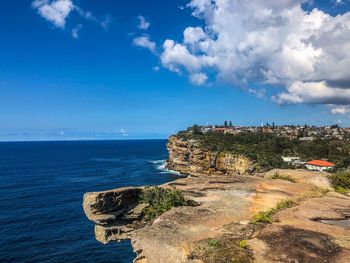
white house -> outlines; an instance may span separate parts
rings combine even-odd
[[[292,157],[282,156],[283,161],[287,163],[292,163],[299,162],[300,160],[300,158],[298,157]]]
[[[332,163],[327,161],[321,160],[313,160],[306,163],[306,168],[309,170],[318,171],[322,171],[322,172],[330,170],[334,168],[335,164]]]

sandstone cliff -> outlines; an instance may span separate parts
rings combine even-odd
[[[331,190],[330,186],[324,183],[325,174],[295,171],[293,177],[297,183],[281,180],[276,180],[245,175],[229,176],[207,176],[182,178],[161,187],[175,187],[183,192],[186,197],[197,202],[199,206],[174,208],[163,214],[151,224],[139,225],[142,208],[137,201],[142,188],[124,188],[108,191],[85,194],[83,207],[87,217],[96,223],[95,233],[98,240],[104,243],[124,239],[131,239],[132,245],[137,254],[136,263],[215,263],[238,262],[242,263],[255,262],[297,262],[312,263],[316,262],[343,263],[350,262],[350,198],[331,191],[323,195],[314,195],[314,186],[326,187]],[[298,197],[305,196],[300,204],[278,212],[274,217],[274,222],[262,228],[248,222],[260,211],[264,211],[275,207],[279,201]]]
[[[183,174],[186,174],[194,176],[209,175],[221,175],[246,174],[252,167],[252,162],[247,158],[243,156],[224,152],[211,152],[201,145],[198,141],[191,139],[183,139],[177,136],[171,136],[168,141],[167,147],[169,154],[169,159],[167,165],[169,169],[177,171]]]
[[[140,219],[142,215],[142,211],[145,207],[145,204],[139,204],[139,197],[143,188],[139,187],[127,187],[109,191],[85,193],[83,200],[83,209],[88,219],[95,223],[95,236],[98,241],[105,244],[111,241],[121,240],[130,238],[131,234],[134,230],[145,226]]]

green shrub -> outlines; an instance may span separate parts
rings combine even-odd
[[[152,220],[165,212],[170,210],[173,207],[184,206],[189,205],[193,205],[191,202],[187,201],[181,192],[177,190],[167,189],[159,187],[146,187],[142,192],[140,196],[139,203],[144,203],[150,205],[144,209],[143,212],[146,220]]]
[[[336,186],[338,187],[335,187],[335,191],[341,194],[347,195],[346,194],[350,191],[340,186]]]
[[[295,200],[289,199],[285,199],[287,200],[283,200],[277,203],[276,207],[266,211],[262,211],[257,214],[253,217],[252,223],[254,224],[263,223],[272,223],[273,219],[273,217],[277,212],[285,209],[290,208],[298,204],[297,203]]]
[[[287,175],[282,175],[276,172],[277,173],[275,173],[269,178],[273,179],[277,179],[289,181],[294,183],[296,182],[295,179],[294,179],[291,177]]]
[[[350,189],[350,171],[346,170],[341,170],[337,172],[328,176],[329,179],[332,185],[335,189]]]
[[[284,200],[279,202],[278,203],[276,207],[277,211],[279,211],[285,209],[290,208],[298,204],[297,203],[297,202],[291,199],[286,199],[288,200]]]
[[[214,239],[210,239],[209,241],[208,239],[208,244],[209,246],[217,248],[220,247],[220,242],[218,240]]]
[[[241,240],[239,243],[240,248],[245,249],[249,246],[248,245],[247,240]]]
[[[273,209],[266,211],[262,211],[255,215],[254,215],[252,223],[254,224],[263,223],[272,223],[272,218],[276,211]]]

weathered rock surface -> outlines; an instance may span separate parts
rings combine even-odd
[[[246,157],[230,153],[220,152],[212,152],[206,149],[196,140],[185,140],[175,136],[171,136],[168,141],[167,147],[169,154],[169,159],[167,165],[169,169],[181,172],[180,173],[194,176],[209,175],[220,175],[245,174],[252,166],[251,161]]]
[[[325,196],[317,198],[310,198],[298,206],[279,212],[276,216],[277,222],[264,228],[261,232],[258,237],[249,241],[255,253],[254,257],[256,262],[333,262],[341,263],[350,262],[350,229],[344,225],[336,225],[338,220],[350,220],[350,198],[333,192],[328,192]],[[326,223],[322,220],[327,220]]]
[[[282,176],[286,176],[291,178],[300,183],[304,183],[316,185],[318,187],[326,188],[327,189],[331,190],[333,189],[328,179],[327,180],[328,173],[323,173],[304,170],[300,169],[296,170],[286,169],[275,169],[268,171],[265,175],[266,178],[271,178],[273,175],[278,174]]]
[[[139,220],[146,205],[138,203],[139,196],[143,188],[135,187],[127,187],[109,191],[85,193],[83,200],[83,208],[85,213],[89,220],[95,222],[95,235],[97,240],[103,243],[130,238],[130,233],[136,229],[144,226],[140,220]]]
[[[257,213],[275,207],[279,201],[292,198],[312,191],[325,175],[321,173],[309,173],[309,178],[313,176],[319,179],[308,179],[307,174],[302,173],[293,175],[301,182],[293,183],[287,181],[249,176],[207,176],[182,178],[161,187],[175,187],[183,192],[186,197],[199,203],[199,206],[174,208],[162,215],[150,225],[139,224],[139,216],[142,209],[135,201],[141,188],[125,188],[97,193],[87,193],[84,198],[84,209],[89,219],[95,222],[97,239],[104,243],[115,240],[130,238],[134,249],[138,256],[134,262],[166,263],[179,262],[206,262],[210,263],[229,262],[350,262],[350,229],[346,227],[350,211],[350,197],[331,192],[322,197],[307,199],[298,206],[281,211],[275,215],[277,221],[258,231],[246,223]],[[238,241],[248,237],[249,253],[244,250],[237,245]],[[208,245],[212,239],[217,240],[220,245],[216,247]],[[335,220],[343,220],[341,224],[330,224]]]

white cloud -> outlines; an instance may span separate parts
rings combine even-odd
[[[112,16],[108,15],[107,15],[104,17],[106,18],[101,21],[99,21],[101,26],[106,30],[108,30],[108,29],[110,25],[113,21],[114,20]]]
[[[156,43],[152,41],[148,35],[144,35],[144,36],[137,37],[133,39],[133,43],[136,47],[137,46],[148,49],[149,50],[153,53],[156,53]]]
[[[332,107],[331,105],[331,113],[333,114],[337,114],[344,115],[350,112],[350,107],[346,106],[337,106],[333,105]]]
[[[36,0],[32,2],[32,7],[36,9],[41,16],[52,23],[57,27],[61,28],[65,28],[66,20],[71,12],[73,11],[74,7],[73,2],[70,0],[58,0],[54,1],[44,0]]]
[[[184,32],[184,43],[189,44],[193,44],[198,42],[206,38],[207,37],[202,28],[200,27],[187,27]]]
[[[344,1],[342,0],[332,0],[332,2],[333,2],[335,6],[342,5],[344,4]]]
[[[273,97],[276,102],[280,104],[298,104],[302,103],[309,104],[330,104],[343,105],[350,104],[350,89],[346,89],[331,87],[324,81],[320,82],[307,82],[297,81],[287,87],[287,91],[279,94]]]
[[[72,37],[76,39],[79,37],[79,32],[82,28],[82,26],[83,25],[79,24],[73,28],[72,31]]]
[[[120,128],[120,131],[121,135],[127,137],[125,136],[129,136],[129,133],[127,132],[128,131],[122,128],[121,130]]]
[[[195,85],[202,85],[206,82],[208,78],[206,74],[202,73],[195,73],[190,75],[190,81]]]
[[[164,67],[165,67],[172,71],[176,72],[180,72],[182,67],[188,71],[188,72],[193,73],[199,72],[202,67],[209,66],[214,66],[216,62],[216,58],[204,55],[198,55],[191,52],[186,45],[176,43],[172,40],[166,40],[163,45],[164,52],[161,55],[161,61]]]
[[[252,93],[254,89],[246,89],[251,84],[268,84],[283,87],[287,90],[274,96],[274,100],[281,104],[286,103],[327,104],[346,105],[350,103],[350,12],[333,16],[315,8],[309,12],[304,10],[301,5],[311,1],[303,0],[265,0],[192,0],[188,5],[193,11],[193,15],[204,22],[204,27],[185,27],[183,40],[179,41],[168,39],[163,43],[163,51],[160,56],[162,65],[172,71],[177,72],[187,72],[192,79],[195,74],[204,74],[209,71],[219,80],[237,87],[242,87]]]
[[[249,93],[254,95],[259,98],[264,98],[266,93],[266,89],[255,89],[249,88],[247,89]]]
[[[34,0],[32,3],[32,8],[36,10],[38,14],[58,28],[64,29],[67,21],[72,12],[76,12],[79,16],[88,21],[91,21],[97,23],[107,31],[108,27],[113,20],[110,16],[106,16],[105,19],[101,20],[95,17],[90,11],[86,11],[81,8],[73,3],[73,0]],[[77,39],[78,35],[78,31],[82,28],[82,24],[77,24],[72,30],[72,37]]]
[[[108,30],[109,25],[113,22],[113,18],[109,15],[106,15],[104,19],[99,19],[95,17],[92,13],[93,12],[83,10],[83,9],[75,5],[74,7],[76,12],[82,17],[87,20],[90,21],[94,22],[98,24],[106,30]]]
[[[150,22],[149,22],[142,16],[138,16],[139,21],[138,28],[143,30],[147,30],[150,26]]]

